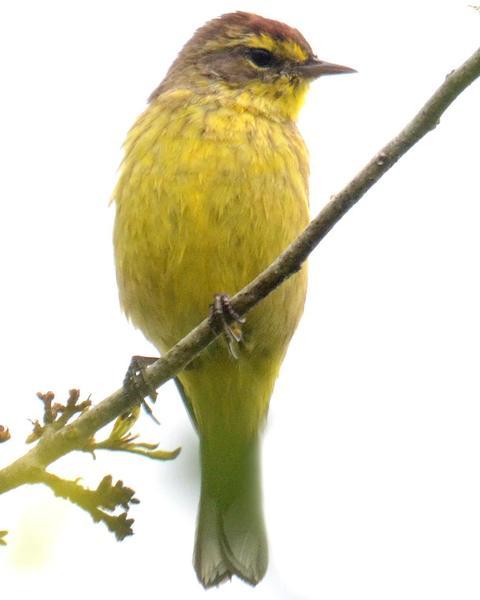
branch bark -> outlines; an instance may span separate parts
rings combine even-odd
[[[244,315],[285,280],[299,269],[308,256],[332,228],[365,193],[415,144],[427,133],[436,127],[441,116],[453,101],[480,75],[480,48],[466,62],[449,74],[439,88],[401,132],[380,150],[343,190],[333,197],[299,237],[260,275],[231,299],[232,308],[240,315]],[[33,483],[38,480],[36,473],[70,451],[82,448],[95,432],[135,405],[137,400],[128,396],[121,388],[59,430],[47,429],[35,447],[16,461],[0,470],[0,494],[26,483]],[[217,337],[205,319],[161,358],[146,370],[146,378],[156,389],[179,372]]]

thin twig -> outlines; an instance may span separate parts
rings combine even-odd
[[[480,48],[460,67],[448,75],[443,83],[408,125],[390,142],[353,178],[351,182],[328,203],[300,236],[259,276],[231,299],[232,309],[241,316],[245,314],[290,276],[299,270],[306,258],[331,229],[347,212],[395,163],[405,153],[427,133],[436,127],[440,117],[447,108],[480,74]],[[32,469],[43,468],[72,450],[81,448],[95,432],[135,405],[139,399],[128,397],[123,389],[119,389],[97,405],[84,413],[73,422],[57,431],[48,430],[43,434],[36,447],[10,465],[0,471],[0,493],[29,482],[31,477]],[[157,388],[181,370],[217,337],[205,319],[160,359],[146,370],[146,377],[151,385]]]
[[[130,488],[126,487],[121,480],[114,484],[111,475],[105,476],[95,490],[85,488],[76,481],[63,479],[42,469],[37,469],[32,475],[32,482],[43,483],[53,491],[55,495],[69,500],[90,514],[94,522],[103,522],[115,535],[118,540],[122,540],[126,537],[133,534],[132,527],[134,519],[128,517],[128,511],[132,504],[140,503],[134,496],[134,491]],[[119,514],[109,514],[121,507],[124,511]]]

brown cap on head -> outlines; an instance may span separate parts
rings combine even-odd
[[[238,11],[233,13],[228,13],[213,19],[198,29],[190,41],[187,45],[205,44],[210,39],[222,37],[228,38],[250,33],[257,35],[264,34],[274,39],[281,41],[290,40],[296,43],[310,55],[313,55],[312,49],[304,37],[298,30],[278,21],[262,17],[255,14]]]

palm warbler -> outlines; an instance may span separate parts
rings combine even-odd
[[[266,267],[308,225],[308,155],[295,121],[310,82],[320,75],[351,72],[349,68],[318,60],[300,32],[282,23],[239,11],[212,20],[198,30],[183,48],[164,79],[149,98],[149,105],[128,134],[123,165],[114,196],[116,203],[114,242],[118,285],[122,307],[130,319],[161,352],[165,352],[205,317],[215,292],[234,294]],[[250,312],[236,351],[237,359],[229,353],[224,339],[219,339],[178,376],[177,382],[200,437],[202,483],[193,565],[203,586],[214,586],[235,575],[253,585],[261,580],[267,568],[268,550],[262,509],[259,458],[259,439],[273,387],[290,340],[302,314],[308,273],[304,267]]]

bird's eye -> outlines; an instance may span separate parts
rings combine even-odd
[[[272,53],[266,49],[260,48],[248,48],[248,57],[255,65],[259,67],[264,68],[271,66],[275,61],[274,57]]]

